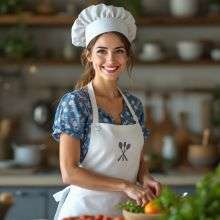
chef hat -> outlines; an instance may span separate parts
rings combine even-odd
[[[71,32],[72,44],[76,46],[86,47],[93,38],[103,33],[115,31],[121,33],[131,42],[135,39],[136,33],[136,26],[134,18],[129,11],[126,10],[122,7],[118,7],[102,4],[92,5],[86,8],[80,13],[78,17],[73,24]]]

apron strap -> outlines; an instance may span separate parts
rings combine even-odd
[[[93,117],[93,121],[94,123],[98,123],[99,121],[98,111],[95,95],[94,90],[92,85],[92,81],[88,83],[88,91],[90,99],[92,105]],[[136,123],[139,123],[138,119],[133,109],[128,100],[121,90],[118,87],[118,89],[122,96],[132,115],[134,120],[135,120]]]
[[[121,90],[120,89],[119,87],[118,89],[122,96],[130,111],[133,117],[133,118],[138,125],[139,122],[135,112],[134,111],[128,100]]]
[[[88,84],[88,91],[92,107],[93,117],[93,121],[94,123],[98,123],[99,121],[98,111],[95,95],[94,90],[92,85],[92,81],[91,80]]]

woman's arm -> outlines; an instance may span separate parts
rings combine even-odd
[[[140,184],[144,187],[149,189],[149,199],[152,199],[156,197],[154,196],[159,196],[161,191],[161,184],[157,181],[151,176],[147,167],[147,165],[145,161],[144,160],[144,154],[142,150],[141,156],[139,169],[138,173],[138,177],[137,179]]]
[[[126,184],[123,180],[115,178],[107,177],[96,173],[92,171],[78,166],[79,165],[80,153],[80,140],[69,136],[69,135],[63,133],[60,137],[60,165],[62,178],[64,183],[67,184],[72,184],[76,185],[90,189],[97,190],[120,191],[124,190]]]
[[[125,180],[117,178],[110,177],[96,173],[96,172],[80,167],[79,168],[80,152],[80,140],[76,138],[69,136],[68,134],[62,133],[60,136],[60,166],[62,178],[65,184],[71,184],[93,190],[108,191],[118,191],[123,192],[129,197],[135,200],[140,205],[145,204],[148,200],[146,193],[146,189],[141,186],[135,184]]]

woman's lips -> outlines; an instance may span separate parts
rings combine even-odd
[[[106,72],[111,74],[117,71],[119,67],[119,66],[115,67],[102,67]]]

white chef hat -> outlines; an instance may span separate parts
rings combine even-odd
[[[93,38],[103,33],[109,32],[113,31],[121,33],[131,42],[135,39],[136,33],[136,26],[134,18],[130,12],[126,10],[122,7],[117,7],[109,5],[101,4],[96,5],[92,5],[86,8],[80,13],[78,17],[73,24],[71,32],[72,44],[76,46],[86,47]]]

